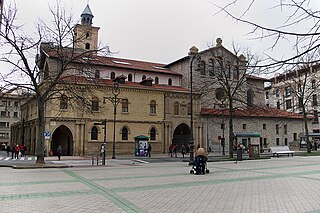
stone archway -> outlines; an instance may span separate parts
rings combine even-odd
[[[73,137],[71,132],[69,128],[63,125],[61,125],[53,132],[52,139],[50,146],[50,150],[51,148],[53,152],[53,155],[57,155],[57,149],[60,144],[62,148],[62,155],[67,156],[65,155],[69,156],[73,155]]]
[[[183,145],[187,146],[189,144],[190,140],[190,127],[186,124],[182,123],[175,128],[173,136],[172,144],[178,146],[176,147],[180,148],[182,144]]]

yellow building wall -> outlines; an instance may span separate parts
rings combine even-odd
[[[73,134],[74,155],[84,155],[97,154],[100,146],[103,143],[104,135],[103,125],[96,125],[93,123],[101,123],[105,118],[107,121],[107,155],[111,154],[113,140],[114,110],[113,103],[106,98],[114,98],[111,87],[92,87],[92,95],[88,99],[98,96],[99,102],[99,111],[95,112],[91,112],[76,101],[70,98],[68,105],[68,109],[64,110],[60,110],[60,95],[58,95],[47,103],[46,112],[47,121],[54,125],[48,125],[48,131],[54,132],[61,124],[67,126]],[[115,137],[116,145],[116,154],[133,154],[135,151],[135,146],[134,137],[141,135],[150,136],[150,128],[156,128],[156,140],[150,142],[153,144],[152,153],[158,153],[162,152],[162,132],[164,116],[164,92],[147,89],[125,88],[125,85],[120,85],[120,92],[118,96],[119,99],[128,99],[128,112],[122,112],[122,103],[117,104],[116,125]],[[91,140],[91,130],[94,125],[99,129],[98,140]],[[156,101],[156,114],[150,114],[150,101]],[[122,140],[122,127],[128,128],[128,140]]]

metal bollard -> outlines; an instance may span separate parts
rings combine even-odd
[[[92,167],[94,164],[94,156],[92,156]]]
[[[97,155],[97,165],[99,165],[99,155]]]

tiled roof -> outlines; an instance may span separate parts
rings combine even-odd
[[[93,16],[93,14],[89,6],[90,5],[87,5],[82,13],[82,15],[89,15]]]
[[[104,66],[135,70],[139,70],[144,71],[156,73],[166,74],[178,76],[182,76],[182,74],[173,71],[164,67],[166,65],[165,64],[150,62],[141,61],[128,59],[111,57],[105,56],[92,55],[89,57],[84,56],[75,61],[78,63],[89,63],[92,65]],[[56,52],[54,48],[42,48],[43,52],[47,55],[52,58],[57,58],[58,56],[57,50]]]
[[[245,110],[235,110],[233,114],[237,117],[259,117],[278,118],[283,118],[302,119],[303,115],[278,109],[265,107],[266,108],[249,108]],[[202,108],[201,110],[201,114],[206,115],[229,115],[229,110],[225,109],[226,110],[221,109],[209,108]]]
[[[188,93],[191,91],[187,88],[180,87],[176,86],[172,86],[159,84],[152,84],[152,86],[147,86],[140,84],[137,82],[131,82],[127,81],[123,84],[119,84],[119,88],[123,87],[124,88],[129,88],[146,89],[159,90],[166,91],[181,92]],[[93,84],[109,86],[113,86],[115,82],[109,79],[89,79],[82,76],[65,76],[61,78],[61,81],[67,83],[74,83]]]

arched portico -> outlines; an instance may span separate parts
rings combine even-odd
[[[183,123],[182,123],[175,128],[173,136],[172,144],[177,146],[178,148],[182,146],[180,145],[184,145],[187,146],[189,144],[190,140],[190,128],[187,124]]]
[[[61,125],[53,132],[52,139],[50,146],[50,150],[51,148],[53,152],[53,155],[57,155],[57,149],[60,144],[62,148],[62,155],[69,155],[67,156],[73,155],[73,138],[72,133],[69,128],[63,125]]]

